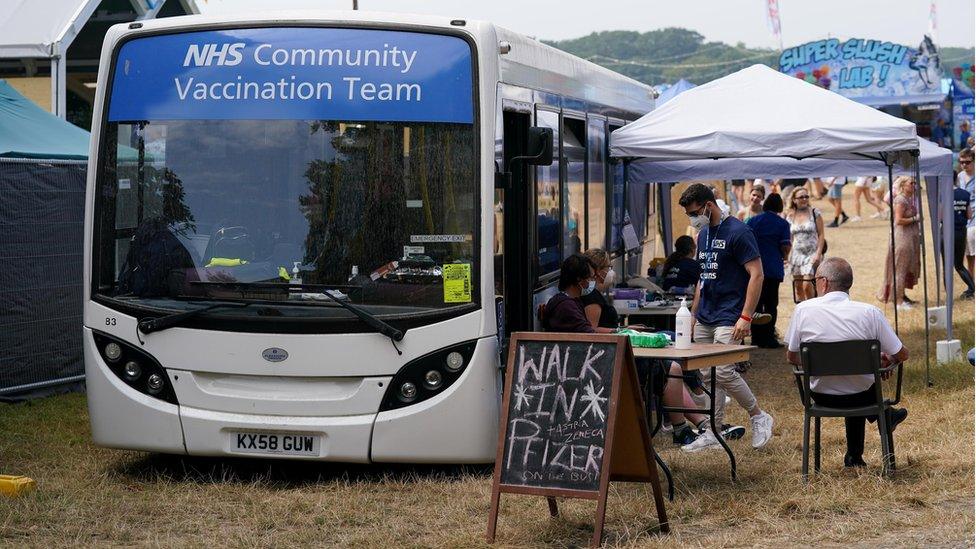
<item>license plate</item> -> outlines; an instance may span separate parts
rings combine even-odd
[[[320,437],[312,435],[300,434],[245,432],[230,432],[230,451],[248,453],[303,456],[319,456]]]

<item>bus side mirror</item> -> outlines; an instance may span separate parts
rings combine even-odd
[[[528,153],[525,158],[526,164],[541,166],[551,165],[553,161],[553,130],[550,128],[538,127],[530,127],[528,130],[528,138],[527,143]]]

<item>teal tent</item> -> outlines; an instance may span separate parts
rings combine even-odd
[[[84,160],[88,159],[90,133],[51,114],[23,96],[5,81],[0,79],[0,158],[26,158],[43,159]]]

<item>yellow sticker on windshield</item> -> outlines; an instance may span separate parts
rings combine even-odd
[[[444,303],[468,303],[472,301],[471,294],[471,264],[444,264],[443,269]]]

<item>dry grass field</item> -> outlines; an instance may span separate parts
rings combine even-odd
[[[361,546],[483,546],[491,480],[488,468],[373,467],[252,460],[193,459],[95,448],[90,442],[84,395],[70,394],[17,405],[0,405],[0,473],[29,475],[37,481],[37,490],[19,499],[0,499],[0,544],[15,546]],[[879,442],[876,432],[868,431],[867,471],[855,473],[842,469],[843,429],[841,420],[825,420],[823,473],[806,485],[800,479],[801,409],[782,351],[759,351],[747,376],[763,407],[776,417],[775,438],[761,451],[752,450],[747,438],[732,443],[739,461],[739,482],[731,483],[724,452],[684,455],[661,436],[656,442],[678,483],[675,501],[667,505],[673,534],[660,536],[647,485],[615,484],[608,505],[605,544],[625,546],[973,546],[974,534],[974,419],[973,369],[966,363],[932,367],[933,388],[925,387],[921,309],[902,315],[902,334],[913,355],[906,372],[904,401],[911,414],[895,433],[899,470],[891,481],[879,477]],[[503,495],[497,545],[574,547],[589,543],[594,502],[564,501],[562,518],[549,520],[543,498]],[[846,256],[855,267],[854,298],[873,303],[880,280],[887,241],[887,224],[877,220],[828,229],[831,255]],[[956,304],[956,329],[965,349],[973,345],[973,301]],[[793,301],[783,286],[780,331],[785,331]],[[747,425],[745,412],[732,405],[729,419]],[[920,287],[908,294],[921,301]]]

